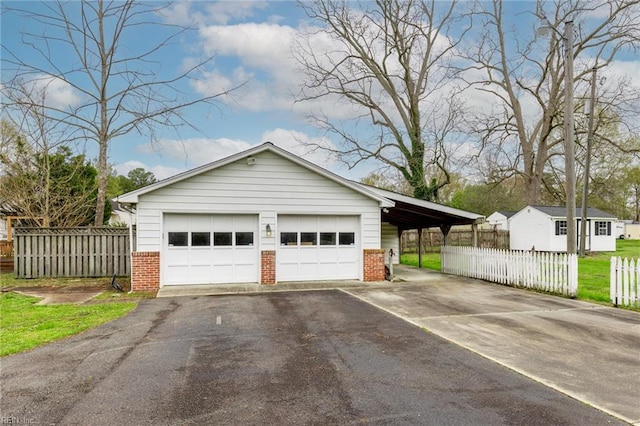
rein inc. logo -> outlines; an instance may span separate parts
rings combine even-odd
[[[8,416],[6,417],[2,416],[4,417],[0,417],[0,424],[5,425],[5,424],[10,425],[17,425],[34,424],[34,419],[25,417],[20,417]]]

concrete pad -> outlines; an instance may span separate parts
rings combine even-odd
[[[92,287],[35,287],[29,288],[12,289],[13,292],[29,296],[41,298],[37,305],[69,304],[69,303],[78,304],[85,303],[104,292],[101,287],[96,288]]]
[[[581,401],[635,425],[640,425],[640,313],[624,310],[467,279],[441,274],[438,281],[431,272],[422,284],[407,283],[392,288],[380,289],[351,288],[344,291],[396,315],[412,323]]]
[[[369,289],[376,288],[380,289],[387,288],[392,284],[388,282],[370,282],[364,283],[360,281],[344,280],[346,281],[325,281],[303,282],[294,282],[280,283],[273,285],[263,285],[254,283],[242,284],[220,284],[198,285],[171,285],[161,287],[157,294],[157,298],[168,297],[228,295],[270,293],[288,291],[306,291],[329,290],[352,288],[365,288]]]

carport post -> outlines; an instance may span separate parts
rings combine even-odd
[[[477,223],[474,222],[472,225],[472,246],[474,247],[478,247],[478,227]]]
[[[443,244],[441,245],[446,246],[447,244],[447,237],[449,232],[451,228],[451,225],[449,224],[441,224],[440,227],[441,231],[443,234]]]
[[[418,231],[418,268],[421,268],[422,262],[422,228],[419,228]]]

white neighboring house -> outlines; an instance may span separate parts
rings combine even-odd
[[[0,217],[0,240],[7,240],[8,236],[7,227],[7,221],[5,217]]]
[[[509,223],[508,219],[517,213],[514,211],[496,211],[490,215],[486,218],[486,222],[489,224],[491,229],[496,230],[509,230]]]
[[[108,223],[111,225],[120,224],[124,224],[130,227],[133,223],[133,216],[131,212],[127,210],[117,202],[115,201],[111,201],[111,205],[112,209]]]
[[[622,220],[617,223],[617,230],[616,235],[621,239],[631,239],[636,240],[640,239],[640,223],[632,220]]]
[[[566,211],[565,207],[551,206],[527,206],[509,218],[510,242],[510,249],[515,250],[531,250],[557,252],[566,252],[566,236],[567,230]],[[586,251],[616,251],[616,217],[612,215],[595,208],[587,208],[587,224]],[[577,243],[579,243],[581,208],[576,208]]]

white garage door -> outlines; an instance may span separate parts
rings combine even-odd
[[[161,262],[163,266],[163,284],[175,285],[180,284],[236,283],[258,282],[258,251],[257,247],[258,229],[258,215],[210,215],[166,214],[164,218],[164,250]]]
[[[296,281],[319,280],[348,279],[360,279],[360,251],[359,247],[360,223],[358,216],[278,216],[278,231],[279,245],[276,257],[277,263],[276,273],[278,281]]]

